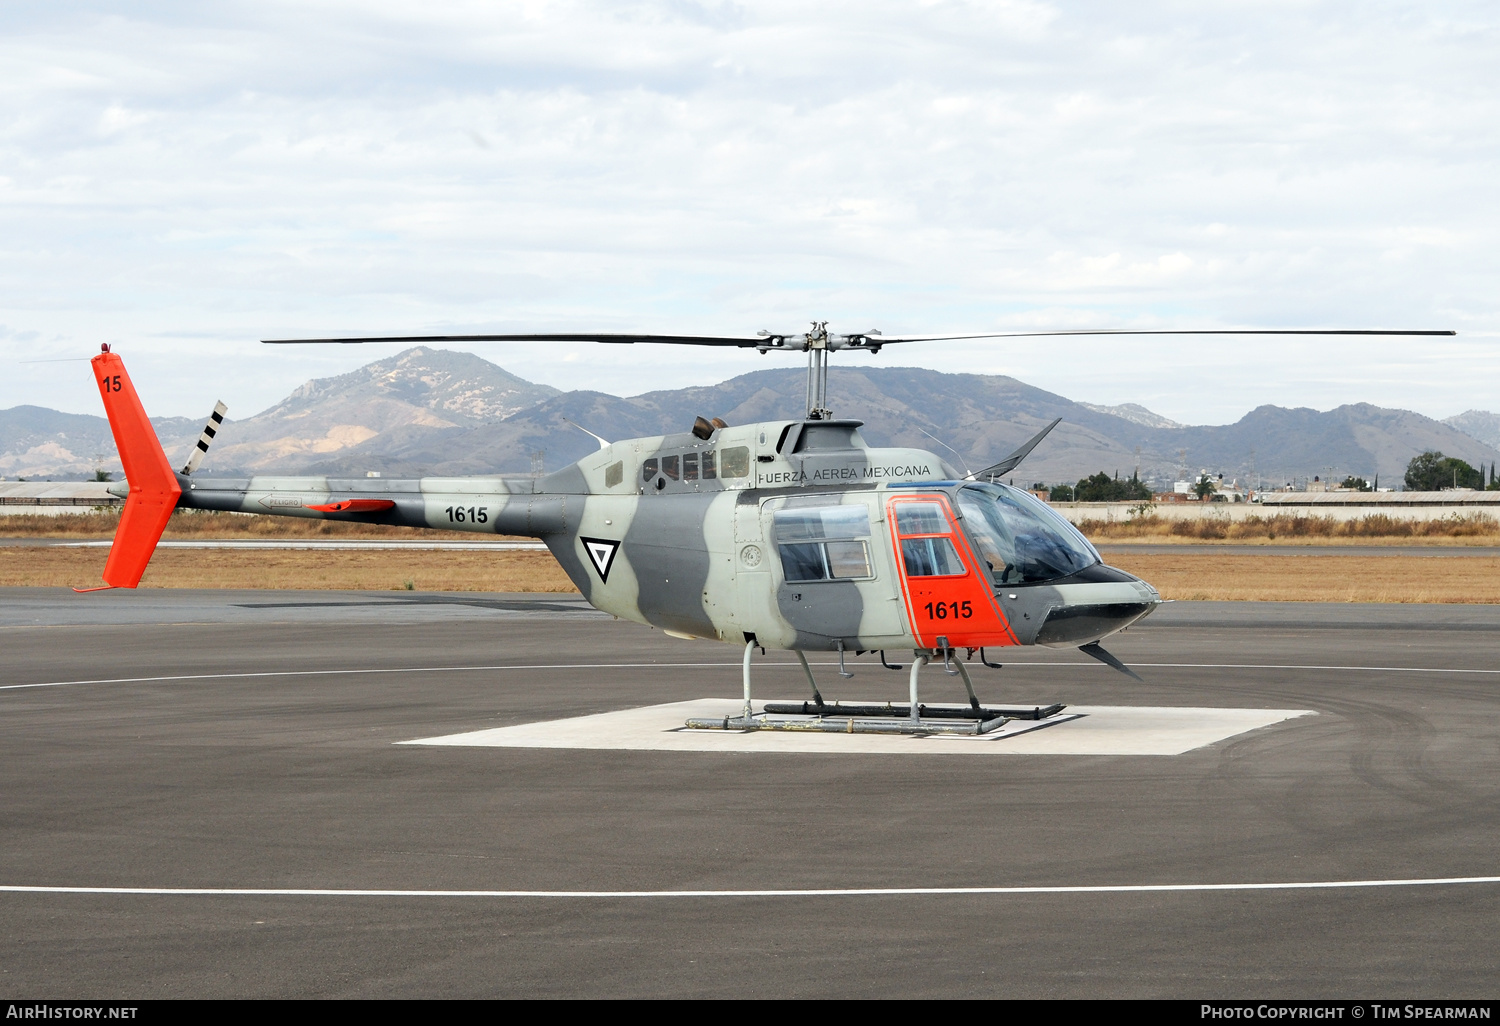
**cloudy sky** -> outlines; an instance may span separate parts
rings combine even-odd
[[[1139,402],[1182,422],[1229,423],[1260,403],[1329,407],[1363,400],[1444,417],[1472,407],[1500,410],[1500,10],[1493,3],[1153,2],[532,2],[58,3],[0,7],[0,408],[26,403],[99,413],[86,367],[62,361],[116,343],[153,413],[201,416],[221,396],[240,417],[270,405],[307,378],[341,372],[381,355],[369,348],[297,349],[257,345],[263,337],[577,329],[730,334],[793,330],[814,318],[890,333],[1100,327],[1453,327],[1457,339],[1369,341],[1174,338],[925,344],[844,359],[1006,374],[1085,402]],[[579,345],[482,347],[484,356],[531,380],[623,394],[714,381],[797,357]]]

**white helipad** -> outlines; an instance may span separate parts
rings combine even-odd
[[[1306,710],[1116,706],[1071,706],[1050,721],[1010,721],[1000,730],[984,736],[905,736],[764,731],[687,730],[683,723],[690,717],[714,718],[739,714],[741,702],[725,699],[702,699],[406,741],[412,745],[665,751],[985,755],[1179,755],[1248,731],[1316,713]]]

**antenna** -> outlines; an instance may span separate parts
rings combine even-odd
[[[929,438],[943,446],[958,457],[964,468],[965,473],[969,479],[974,476],[962,454],[947,443],[935,435],[916,425],[918,430]]]
[[[559,419],[594,439],[599,443],[600,450],[607,448],[611,443],[606,439],[583,427],[564,416],[560,416]]]

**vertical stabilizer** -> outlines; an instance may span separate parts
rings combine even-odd
[[[107,587],[136,588],[182,492],[119,355],[109,352],[107,346],[91,362],[129,486],[129,493],[103,574]]]

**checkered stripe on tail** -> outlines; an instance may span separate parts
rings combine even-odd
[[[199,464],[222,423],[228,407],[220,400],[216,405],[205,427],[181,472],[185,475],[191,475]]]

